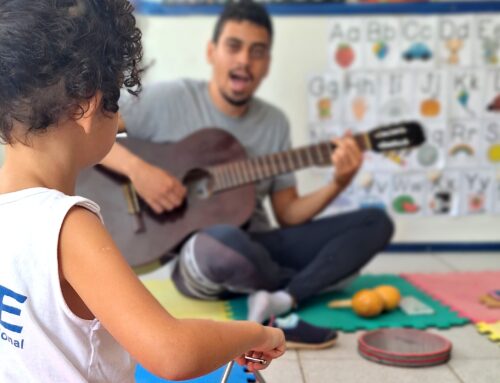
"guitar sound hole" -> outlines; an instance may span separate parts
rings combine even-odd
[[[209,198],[212,194],[213,185],[213,181],[212,177],[209,172],[203,169],[195,169],[188,172],[188,173],[184,178],[183,182],[187,189],[187,200],[205,199]]]

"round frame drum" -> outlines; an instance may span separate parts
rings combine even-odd
[[[447,362],[450,358],[452,346],[448,340],[441,336],[420,330],[412,329],[394,328],[396,329],[384,329],[368,332],[361,336],[358,340],[358,352],[365,358],[375,362],[389,365],[409,367],[420,367],[431,366]]]

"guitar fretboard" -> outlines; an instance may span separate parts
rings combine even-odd
[[[297,148],[285,151],[229,163],[213,166],[209,168],[214,180],[213,191],[215,192],[240,186],[273,177],[277,175],[293,172],[305,168],[315,166],[326,166],[331,165],[331,155],[336,146],[331,142],[327,141],[312,145]],[[367,150],[368,138],[366,133],[358,134],[353,137],[361,150]]]

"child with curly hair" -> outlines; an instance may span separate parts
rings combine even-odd
[[[160,377],[175,380],[187,379],[207,373],[234,359],[254,370],[266,367],[244,360],[244,354],[272,361],[284,353],[284,337],[281,330],[250,322],[219,322],[204,320],[179,320],[171,316],[145,288],[123,258],[101,221],[98,206],[90,200],[74,195],[76,179],[80,170],[98,163],[108,152],[113,144],[118,124],[118,100],[122,86],[134,94],[140,91],[142,46],[130,3],[125,0],[0,0],[0,137],[7,146],[4,166],[0,170],[0,331],[0,382],[134,382],[134,360]]]

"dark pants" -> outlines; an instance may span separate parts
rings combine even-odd
[[[271,291],[286,289],[298,303],[332,286],[356,273],[378,252],[382,251],[390,241],[394,228],[391,220],[384,211],[377,209],[364,209],[309,222],[302,225],[256,233],[248,233],[237,227],[226,225],[218,225],[204,229],[200,232],[193,248],[199,268],[207,278],[225,288],[223,294],[219,294],[220,298],[227,297],[226,292],[238,293],[249,292],[261,289]]]

